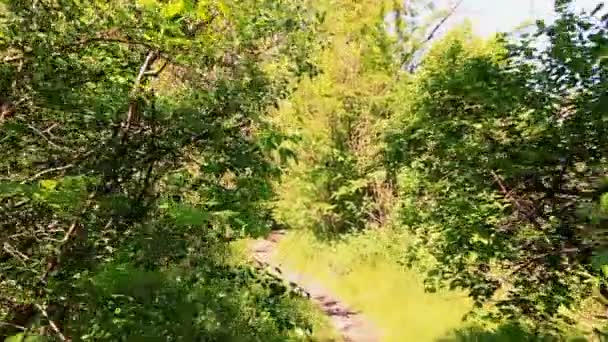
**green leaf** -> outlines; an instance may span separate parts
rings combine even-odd
[[[608,264],[606,264],[601,266],[601,271],[604,277],[608,277]]]
[[[173,19],[174,19],[183,14],[188,9],[190,1],[186,0],[172,0],[164,7],[163,11],[163,15],[168,18]]]
[[[6,338],[5,341],[6,342],[23,342],[24,340],[24,335],[23,333],[19,333],[19,334],[14,335]]]
[[[204,224],[208,222],[209,216],[207,212],[202,210],[202,209],[186,205],[176,205],[169,209],[170,214],[174,219],[176,224],[186,226],[199,226]]]
[[[8,342],[43,342],[47,339],[41,336],[31,335],[27,335],[27,337],[24,333],[20,333],[15,335],[8,337],[3,341]]]
[[[605,213],[608,214],[608,193],[604,193],[600,198],[600,210]]]
[[[59,183],[55,180],[41,180],[40,182],[40,186],[44,189],[50,191],[51,191],[55,190],[58,184]]]
[[[593,253],[592,262],[592,266],[594,269],[598,271],[602,271],[604,266],[608,265],[608,250],[602,250],[600,251],[596,251]]]

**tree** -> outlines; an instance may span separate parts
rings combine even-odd
[[[421,245],[428,246],[438,261],[437,267],[429,272],[429,285],[446,284],[453,288],[467,288],[478,305],[489,311],[487,318],[528,322],[537,329],[555,330],[558,321],[574,324],[572,316],[564,313],[564,309],[575,310],[604,276],[600,271],[605,241],[601,233],[606,223],[599,201],[605,190],[608,144],[606,140],[606,61],[604,57],[607,35],[605,26],[606,16],[600,17],[601,6],[591,13],[573,14],[566,4],[557,4],[559,18],[550,26],[539,21],[537,33],[518,37],[501,37],[488,43],[476,39],[466,30],[454,33],[435,45],[423,61],[413,80],[405,85],[401,95],[401,113],[391,120],[393,128],[387,136],[387,164],[398,175],[402,224],[417,234]]]
[[[213,316],[240,310],[240,305],[254,305],[250,299],[209,300],[218,294],[201,293],[204,282],[216,291],[241,271],[226,269],[217,259],[222,240],[233,234],[264,231],[270,225],[265,202],[273,196],[269,183],[279,170],[269,162],[268,155],[283,138],[263,118],[264,111],[289,93],[296,79],[311,70],[307,53],[314,44],[315,16],[296,1],[137,1],[110,1],[34,0],[6,2],[0,21],[0,90],[3,109],[0,142],[2,179],[0,183],[0,304],[1,338],[24,328],[62,340],[152,338],[187,340],[195,336],[220,339],[231,334],[270,334],[271,328],[248,326],[247,316]],[[238,276],[231,296],[239,296],[248,278]],[[213,331],[214,322],[236,325]],[[180,300],[189,296],[203,303]],[[277,322],[279,330],[293,328]]]
[[[393,185],[379,161],[382,149],[380,138],[386,120],[391,114],[391,95],[399,77],[408,77],[402,70],[433,36],[430,32],[444,13],[423,2],[369,1],[364,2],[344,0],[335,2],[315,1],[314,6],[325,12],[326,24],[320,30],[326,37],[327,44],[314,55],[320,72],[315,78],[304,82],[275,115],[274,119],[286,134],[297,138],[289,143],[298,159],[287,166],[278,189],[280,194],[275,213],[279,220],[294,228],[306,229],[313,227],[318,234],[335,235],[362,230],[371,226],[380,226],[386,223],[393,204]]]

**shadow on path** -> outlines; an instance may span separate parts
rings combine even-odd
[[[363,316],[360,312],[354,310],[331,293],[320,284],[306,275],[294,272],[292,270],[284,269],[282,265],[274,263],[273,258],[277,244],[286,233],[282,231],[274,231],[264,240],[257,240],[252,246],[251,250],[253,259],[258,262],[269,266],[277,272],[284,280],[296,285],[305,291],[310,297],[321,309],[326,314],[337,331],[342,335],[345,342],[380,342],[380,335],[378,329],[367,320]]]

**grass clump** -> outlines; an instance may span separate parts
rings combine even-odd
[[[449,335],[451,331],[465,327],[462,318],[471,308],[471,303],[463,293],[443,291],[432,293],[425,292],[423,274],[406,268],[396,262],[394,246],[402,245],[394,241],[405,238],[394,233],[373,231],[349,236],[342,240],[333,242],[322,242],[309,231],[289,232],[278,246],[277,261],[286,267],[299,271],[319,281],[342,300],[360,311],[380,329],[384,341],[434,341]]]

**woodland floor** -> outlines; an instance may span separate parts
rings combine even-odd
[[[344,342],[375,342],[380,341],[380,335],[379,329],[372,324],[363,315],[335,296],[316,280],[305,274],[294,272],[277,263],[273,258],[278,243],[285,233],[281,231],[275,231],[265,239],[256,240],[252,245],[251,250],[252,256],[257,262],[268,265],[276,271],[285,281],[296,285],[307,293],[312,301],[325,313],[336,330],[342,337]]]

